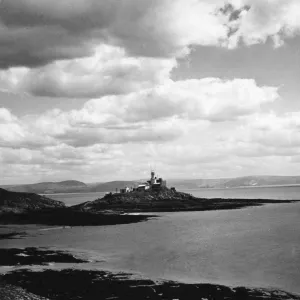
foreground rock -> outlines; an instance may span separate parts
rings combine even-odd
[[[95,271],[67,269],[61,271],[47,270],[40,272],[35,272],[27,270],[21,270],[10,273],[0,277],[2,283],[4,294],[5,292],[5,283],[10,287],[21,288],[26,290],[30,293],[39,296],[46,297],[53,300],[60,299],[83,299],[87,300],[110,299],[139,299],[186,299],[190,300],[197,299],[215,299],[219,300],[223,299],[246,300],[258,299],[271,300],[300,299],[300,296],[295,295],[278,290],[259,289],[243,287],[230,288],[222,285],[206,284],[187,284],[170,281],[156,282],[145,279],[134,279],[128,274],[114,274],[102,271]]]
[[[100,199],[83,203],[72,207],[75,210],[90,212],[97,212],[109,209],[116,211],[129,211],[133,212],[138,211],[156,212],[163,211],[181,211],[194,210],[198,211],[207,210],[236,209],[251,206],[257,206],[269,203],[285,203],[296,202],[294,201],[287,201],[271,200],[257,199],[253,200],[245,199],[210,199],[198,198],[186,193],[180,192],[166,188],[161,188],[158,190],[150,190],[141,192],[137,192],[109,194]]]
[[[0,281],[0,299],[3,300],[51,300],[28,292],[24,289],[16,286],[5,283]]]
[[[0,213],[23,213],[42,210],[46,209],[61,208],[65,207],[64,203],[60,201],[53,200],[49,198],[32,193],[25,193],[13,192],[5,190],[0,188]]]
[[[32,247],[21,249],[18,248],[0,249],[0,266],[5,266],[28,265],[45,265],[49,263],[82,263],[87,261],[76,258],[71,254],[61,251],[55,251],[44,249],[40,249]]]

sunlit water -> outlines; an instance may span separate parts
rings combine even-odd
[[[39,230],[36,226],[30,227],[29,237],[22,239],[16,239],[0,241],[2,247],[44,246],[70,250],[94,261],[88,267],[112,270],[122,270],[140,274],[155,279],[163,278],[188,282],[207,282],[238,286],[273,287],[300,294],[300,203],[292,204],[272,204],[261,207],[251,207],[239,210],[192,212],[160,213],[158,217],[145,222],[133,224],[111,226],[60,228],[56,228],[52,230]]]

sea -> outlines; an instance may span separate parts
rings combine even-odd
[[[259,207],[251,207],[235,210],[188,212],[158,213],[147,221],[139,223],[107,226],[57,227],[41,227],[34,225],[22,227],[22,231],[26,230],[29,234],[26,238],[1,241],[1,247],[20,247],[37,246],[70,251],[81,257],[88,258],[91,262],[83,268],[108,270],[118,272],[122,271],[132,273],[139,277],[150,278],[156,280],[166,279],[192,283],[213,283],[224,284],[228,286],[240,286],[274,288],[300,294],[300,203],[288,203],[269,204]],[[222,197],[241,198],[299,199],[300,187],[277,187],[275,188],[255,188],[216,190],[194,190],[189,192],[196,196],[217,198]],[[91,200],[102,196],[100,192],[95,194],[81,194],[55,195],[55,199],[62,200],[68,205]]]

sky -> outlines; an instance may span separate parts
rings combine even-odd
[[[150,169],[154,168],[163,178],[218,178],[254,175],[300,175],[300,0],[62,0],[58,1],[40,0],[1,0],[0,5],[0,185],[76,179],[86,182],[138,179],[147,177]]]

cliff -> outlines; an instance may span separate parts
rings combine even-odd
[[[0,188],[0,213],[6,213],[10,212],[15,213],[20,213],[37,211],[46,209],[61,208],[65,207],[65,204],[59,201],[53,200],[46,197],[31,193],[11,192]]]

